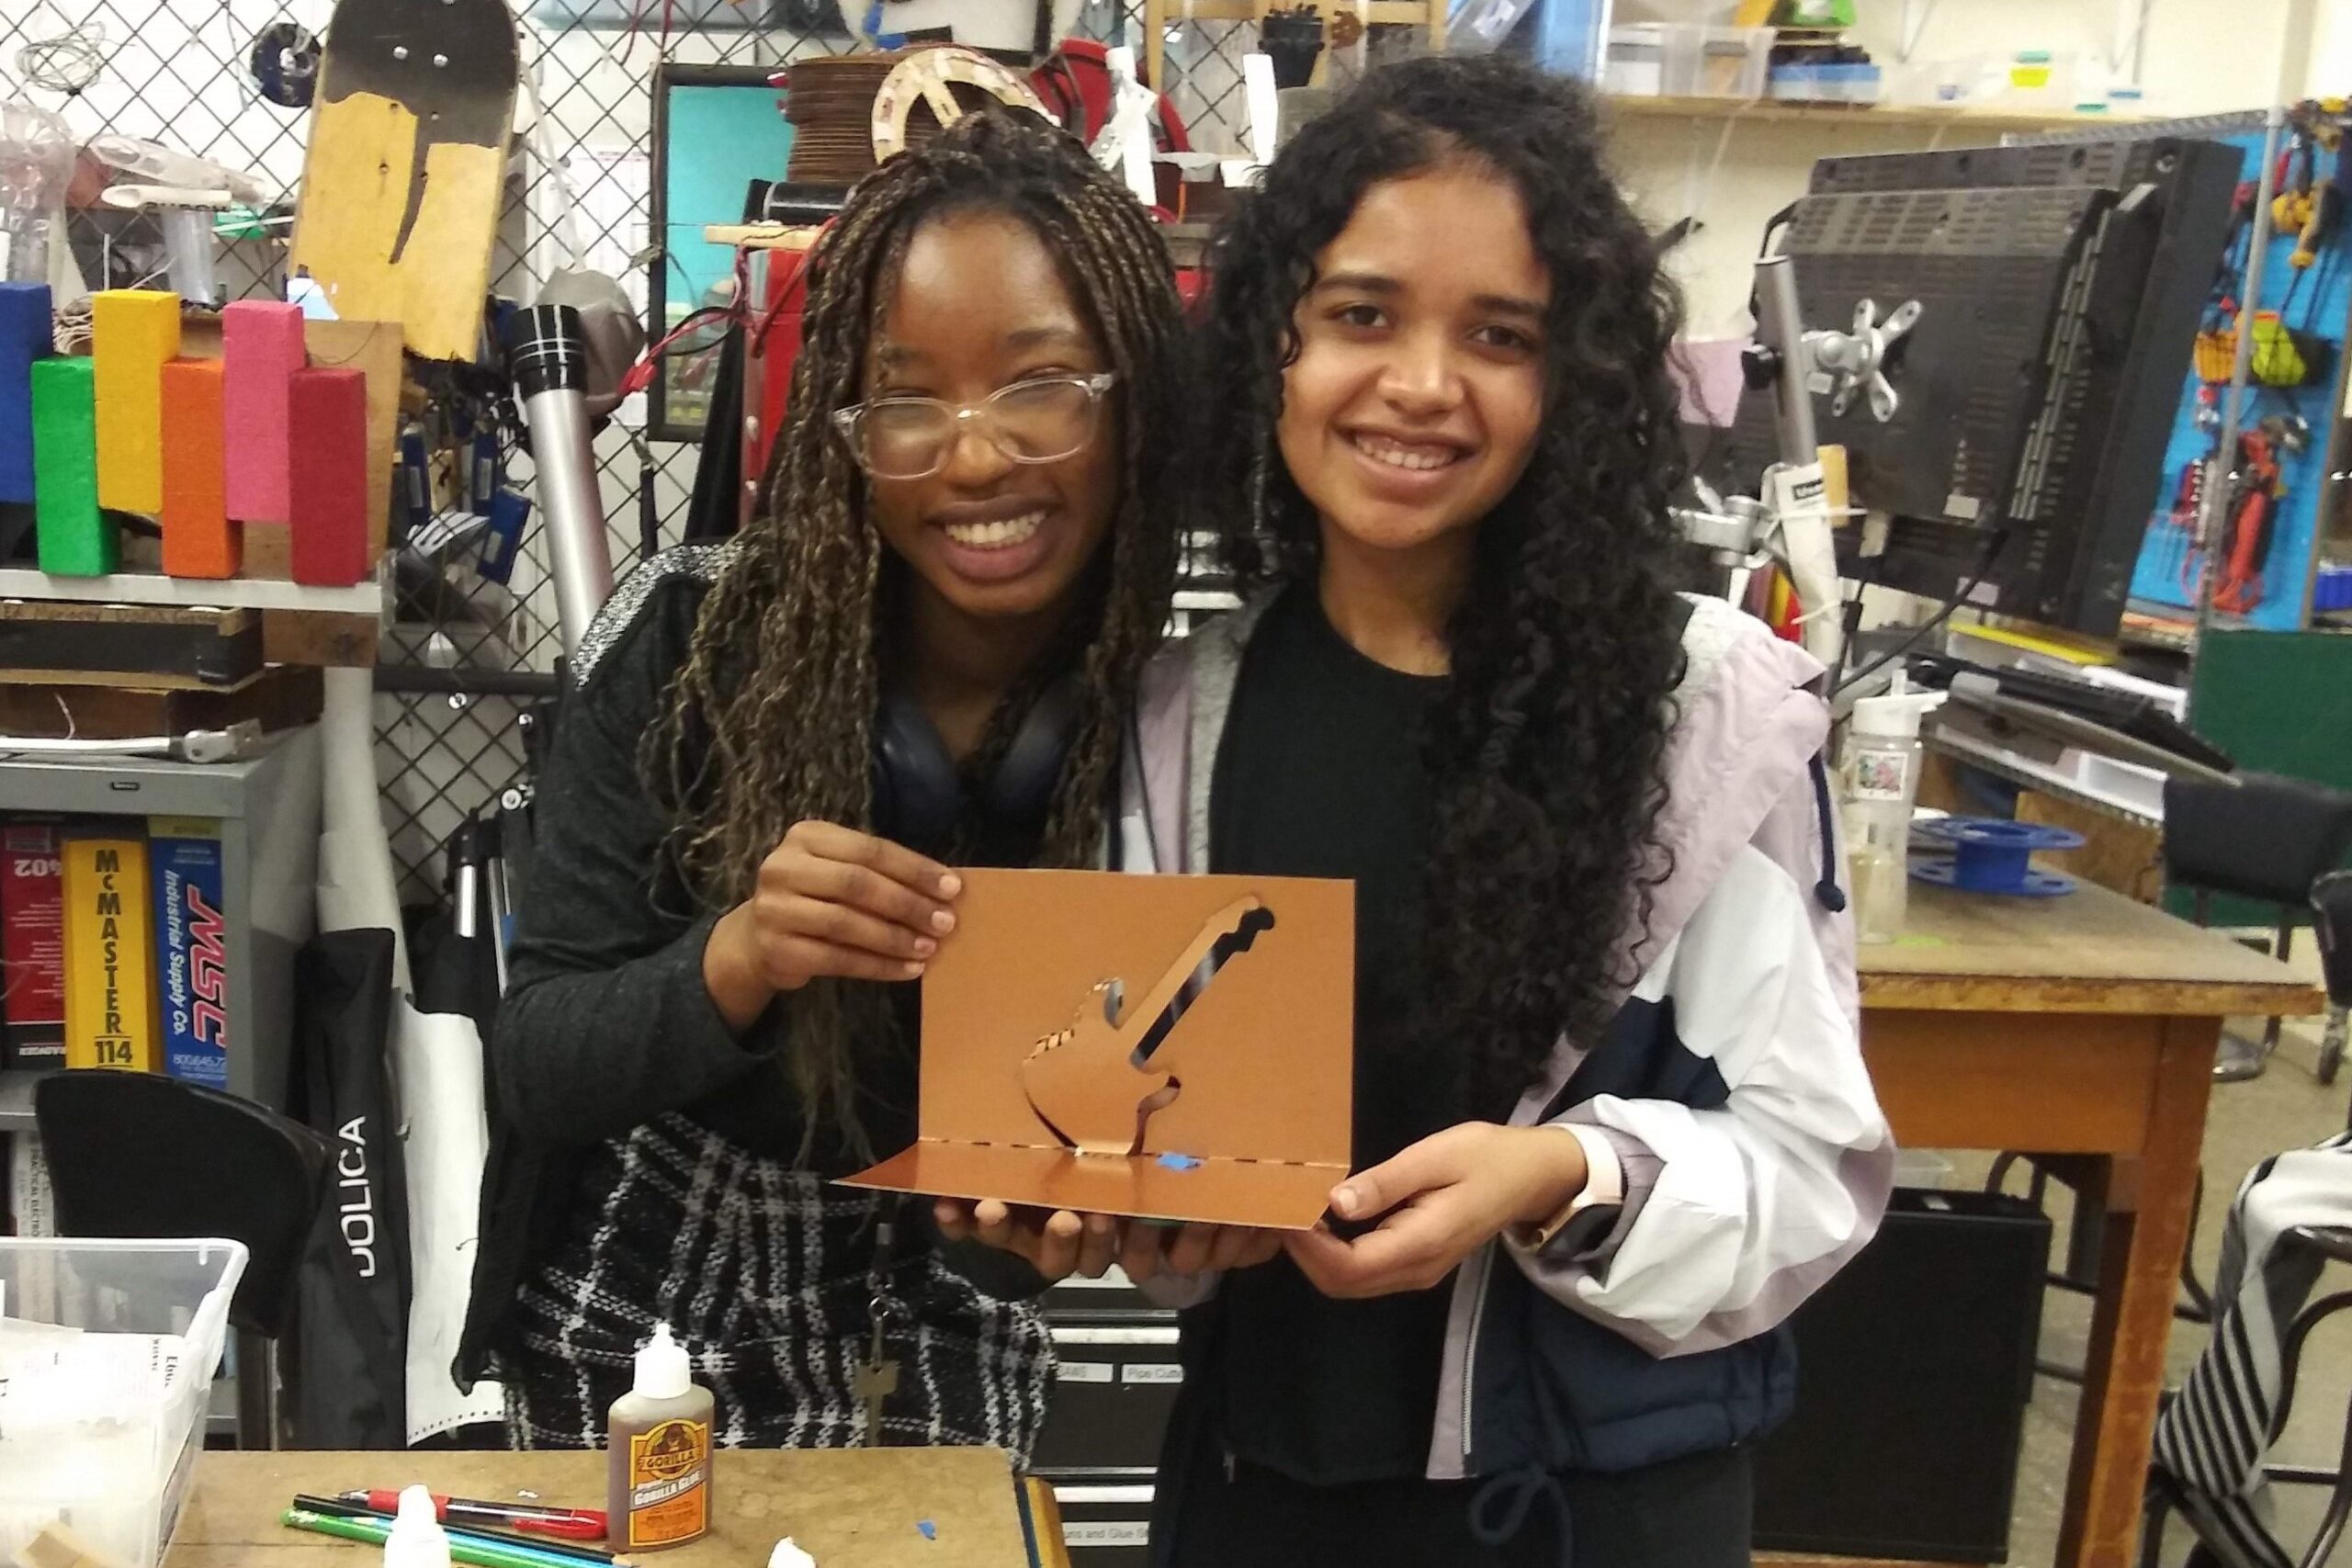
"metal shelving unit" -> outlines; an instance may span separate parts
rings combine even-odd
[[[229,953],[227,1006],[232,1028],[228,1061],[230,1091],[274,1108],[285,1107],[292,1053],[295,953],[312,932],[320,800],[320,745],[315,728],[304,728],[277,738],[260,754],[244,761],[207,765],[143,758],[57,758],[0,753],[0,813],[192,817],[217,819],[220,827]],[[0,1072],[0,1133],[31,1129],[31,1089],[39,1071]]]

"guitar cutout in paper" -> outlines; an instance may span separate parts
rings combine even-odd
[[[1023,1088],[1032,1110],[1064,1145],[1087,1155],[1130,1156],[1141,1154],[1149,1118],[1182,1094],[1181,1079],[1150,1067],[1151,1058],[1226,964],[1251,948],[1260,934],[1273,928],[1274,917],[1255,896],[1244,896],[1210,917],[1179,957],[1167,967],[1137,1004],[1124,1008],[1125,981],[1117,976],[1092,986],[1069,1026],[1042,1038],[1022,1065]]]

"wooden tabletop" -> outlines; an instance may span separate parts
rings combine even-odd
[[[2120,1013],[2175,1016],[2301,1016],[2324,1011],[2326,998],[2286,966],[2231,939],[2086,882],[2070,894],[2052,898],[1997,897],[1911,885],[1905,935],[1892,943],[1865,944],[1859,950],[1862,1001],[1867,1009],[1894,1010]]]
[[[713,1459],[714,1529],[695,1545],[637,1556],[664,1568],[763,1568],[777,1540],[790,1535],[825,1568],[1025,1568],[1029,1559],[1007,1457],[1001,1451],[973,1449],[720,1451]],[[424,1483],[438,1494],[600,1509],[605,1506],[605,1455],[582,1452],[209,1452],[203,1453],[164,1568],[363,1568],[381,1557],[374,1548],[284,1528],[277,1518],[298,1493],[328,1495],[349,1488]],[[927,1540],[918,1527],[927,1519],[936,1530]]]

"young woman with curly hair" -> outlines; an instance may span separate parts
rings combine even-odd
[[[538,796],[537,849],[493,1048],[493,1147],[474,1303],[459,1373],[502,1378],[518,1445],[594,1445],[639,1344],[666,1322],[717,1396],[721,1443],[832,1447],[864,1440],[855,1376],[876,1316],[901,1376],[882,1412],[891,1443],[987,1442],[1025,1455],[1043,1413],[1051,1360],[1026,1271],[977,1247],[945,1250],[917,1211],[823,1184],[914,1138],[918,975],[955,922],[956,864],[1096,864],[1136,680],[1167,621],[1175,533],[1158,504],[1182,325],[1167,256],[1146,212],[1066,134],[1016,117],[969,119],[859,185],[817,248],[789,408],[756,518],[730,543],[671,550],[638,570],[604,609],[576,659]],[[1102,1232],[1046,1261],[1058,1272],[1111,1246]]]
[[[1575,84],[1495,58],[1431,58],[1378,72],[1286,146],[1214,247],[1202,358],[1218,379],[1195,466],[1248,603],[1170,651],[1144,680],[1122,837],[1159,870],[1351,877],[1358,890],[1354,1166],[1323,1229],[1290,1236],[1129,1227],[1125,1264],[1183,1314],[1184,1390],[1159,1476],[1154,1561],[1212,1567],[1555,1562],[1586,1568],[1721,1568],[1748,1561],[1748,1442],[1786,1413],[1793,1382],[1781,1319],[1873,1234],[1891,1180],[1893,1149],[1859,1055],[1853,953],[1819,753],[1828,728],[1819,665],[1719,602],[1680,599],[1666,584],[1679,455],[1668,358],[1677,314],[1652,243],[1608,175],[1591,95]],[[1034,1242],[993,1205],[968,1215],[942,1217],[1016,1249]]]

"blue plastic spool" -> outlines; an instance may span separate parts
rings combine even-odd
[[[1951,856],[1913,861],[1909,874],[1917,881],[1965,892],[2013,897],[2051,897],[2074,891],[2075,878],[2034,868],[2030,858],[2036,852],[2078,848],[2086,841],[2082,834],[2058,827],[1985,818],[1948,818],[1914,825],[1914,838],[1931,844],[1950,846]]]

